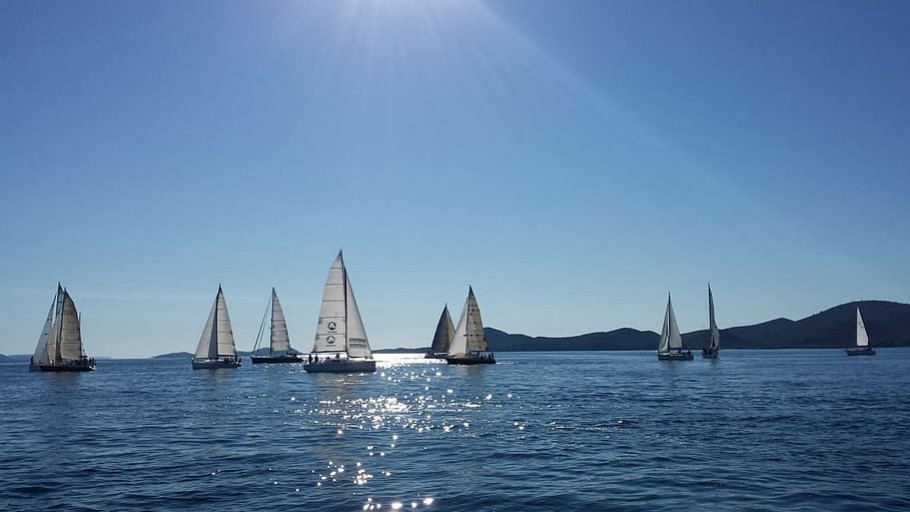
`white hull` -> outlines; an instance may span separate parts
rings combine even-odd
[[[304,370],[311,373],[357,373],[366,372],[371,373],[376,371],[376,361],[371,359],[366,360],[334,359],[330,359],[314,363],[308,363],[304,365]]]

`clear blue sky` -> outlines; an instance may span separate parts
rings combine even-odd
[[[91,354],[124,357],[194,350],[219,283],[224,287],[239,349],[250,349],[273,285],[284,303],[293,345],[307,351],[312,343],[324,280],[337,250],[342,247],[373,348],[428,345],[444,302],[458,315],[470,283],[474,286],[487,326],[534,335],[569,335],[628,326],[659,331],[669,290],[683,331],[707,326],[706,283],[712,282],[721,327],[784,317],[798,318],[856,298],[910,301],[910,30],[910,3],[903,1],[446,1],[23,1],[0,1],[0,353],[31,353],[58,280],[68,286],[83,316],[85,345]]]

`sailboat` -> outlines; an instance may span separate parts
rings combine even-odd
[[[49,310],[47,318],[38,341],[36,349],[30,361],[29,371],[54,372],[82,372],[95,370],[95,359],[87,357],[82,343],[81,332],[81,319],[78,314],[73,300],[66,290],[58,283],[57,292]]]
[[[206,369],[239,368],[242,360],[237,356],[234,341],[231,325],[223,292],[221,286],[219,285],[215,300],[207,320],[194,356],[192,362],[193,369]]]
[[[457,365],[495,364],[494,354],[489,351],[483,327],[480,311],[473,290],[469,286],[469,293],[462,311],[460,319],[447,352],[446,359],[447,364]]]
[[[252,364],[285,363],[298,363],[303,361],[299,353],[291,347],[285,318],[276,291],[272,287],[270,305],[263,317],[251,357]],[[270,310],[271,314],[268,355],[255,355],[264,337],[265,325]]]
[[[441,359],[446,357],[448,349],[454,336],[455,329],[448,309],[446,304],[443,310],[437,325],[431,346],[425,358],[430,359]]]
[[[343,255],[340,250],[332,265],[325,285],[313,349],[304,368],[308,372],[340,373],[359,372],[376,372],[376,363],[373,358],[365,330],[343,260]]]
[[[716,359],[718,355],[719,337],[719,331],[716,323],[713,296],[709,284],[708,289],[709,313],[710,334],[709,347],[702,350],[702,357],[706,359]]]
[[[858,306],[856,312],[856,347],[847,348],[846,351],[848,356],[875,355],[875,351],[869,344],[869,338]]]
[[[657,352],[658,359],[662,361],[689,361],[693,359],[691,351],[685,349],[673,309],[671,300],[668,293],[668,302],[659,345]]]

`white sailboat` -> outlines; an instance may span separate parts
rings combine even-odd
[[[353,372],[375,372],[376,367],[363,324],[343,259],[343,255],[341,250],[332,265],[325,286],[313,349],[304,368],[308,372],[346,373]]]
[[[251,357],[252,364],[298,363],[303,361],[298,351],[291,348],[288,330],[282,308],[276,292],[273,287],[268,307],[263,317]],[[256,355],[264,338],[266,320],[271,312],[270,317],[268,355]]]
[[[30,371],[54,372],[82,372],[95,370],[95,359],[87,357],[82,343],[81,332],[81,321],[73,300],[66,290],[58,282],[58,287],[36,347],[35,351],[30,361]]]
[[[668,293],[668,302],[660,341],[657,352],[658,359],[664,361],[675,361],[692,360],[693,358],[691,351],[685,349],[673,309],[671,299]]]
[[[241,359],[237,356],[234,341],[230,320],[223,292],[220,284],[216,296],[192,361],[192,369],[207,369],[236,368],[241,365]]]
[[[449,347],[454,336],[455,328],[446,304],[437,325],[430,349],[426,355],[427,359],[438,359],[445,358]]]
[[[868,355],[875,355],[875,351],[869,344],[869,339],[859,307],[856,308],[856,347],[853,347],[846,349],[847,355],[851,356]]]
[[[702,350],[702,357],[706,359],[716,359],[718,355],[719,339],[719,330],[716,323],[715,316],[715,312],[712,292],[709,284],[708,289],[709,313],[710,335],[709,344],[708,348]]]
[[[467,365],[484,364],[495,364],[495,359],[493,353],[489,351],[483,327],[480,311],[473,290],[469,286],[469,292],[458,324],[447,352],[446,359],[447,364]]]

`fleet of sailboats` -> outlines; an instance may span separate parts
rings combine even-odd
[[[856,309],[856,347],[848,348],[846,351],[848,356],[875,355],[875,350],[869,345],[869,339],[861,313],[858,306]]]
[[[449,311],[446,304],[443,310],[438,322],[431,345],[425,357],[428,359],[442,359],[446,357],[453,338],[455,330]]]
[[[668,293],[668,302],[660,340],[657,351],[658,359],[662,361],[691,361],[693,358],[691,351],[685,348],[672,305],[672,301]]]
[[[340,250],[330,269],[324,290],[313,349],[304,368],[307,372],[326,373],[375,372],[376,366],[343,258],[343,254]]]
[[[702,350],[702,357],[706,359],[715,359],[718,357],[719,339],[719,330],[716,323],[713,295],[709,284],[708,289],[709,315],[709,346]]]
[[[473,290],[470,286],[468,296],[462,311],[460,319],[447,352],[446,359],[447,364],[454,365],[496,364],[493,353],[489,350],[485,335],[480,312]]]
[[[251,356],[252,364],[298,363],[304,361],[299,352],[291,348],[288,330],[284,314],[278,296],[273,286],[268,307],[261,323]],[[266,326],[266,318],[270,318],[269,325],[269,334],[268,355],[259,354],[260,345],[263,340]]]
[[[58,283],[58,287],[29,366],[30,371],[53,372],[82,372],[95,370],[95,360],[86,355],[82,341],[81,328],[81,319],[76,309],[74,301],[66,289]]]
[[[376,372],[376,366],[341,250],[331,266],[325,284],[313,349],[305,361],[304,369],[308,372],[325,373]],[[29,366],[30,371],[55,372],[82,372],[95,370],[95,359],[87,357],[82,343],[81,318],[69,293],[59,284]],[[441,312],[426,358],[443,359],[450,365],[496,364],[496,360],[487,343],[480,311],[473,288],[469,287],[468,294],[456,328],[446,304]],[[192,360],[193,369],[239,368],[242,364],[237,354],[223,289],[220,285]],[[286,320],[276,290],[272,287],[270,299],[255,342],[251,359],[254,364],[304,362],[303,355],[291,347]],[[692,353],[685,345],[678,325],[671,297],[669,293],[657,353],[660,361],[689,361],[693,359]],[[709,343],[702,351],[702,358],[715,360],[718,356],[720,335],[716,320],[713,292],[708,285]],[[845,349],[849,356],[874,355],[861,311],[856,307],[856,346]],[[264,344],[268,324],[268,345]]]
[[[192,361],[193,369],[208,369],[239,368],[242,360],[237,356],[231,324],[223,291],[220,284],[215,299]]]

